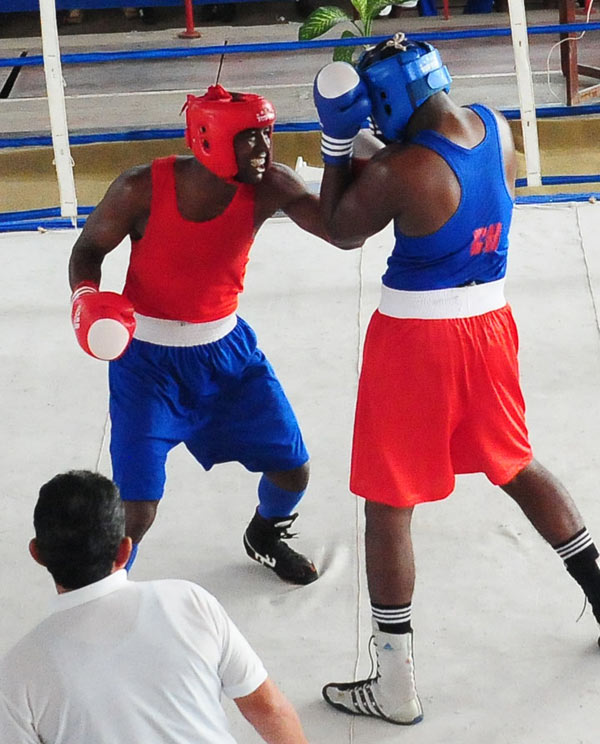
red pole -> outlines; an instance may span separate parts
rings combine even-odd
[[[186,29],[178,33],[178,37],[183,38],[197,38],[201,37],[201,33],[195,29],[194,21],[192,0],[184,0],[186,21]]]

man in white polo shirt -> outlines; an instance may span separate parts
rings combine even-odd
[[[0,727],[2,741],[11,744],[133,744],[229,744],[234,743],[220,699],[221,692],[233,699],[242,713],[267,743],[307,744],[295,709],[268,677],[264,666],[214,597],[195,584],[180,580],[131,582],[124,568],[131,550],[131,539],[125,536],[124,510],[116,486],[106,477],[83,470],[57,475],[41,488],[34,514],[35,537],[30,542],[31,555],[52,574],[58,592],[51,615],[24,637],[0,662]]]

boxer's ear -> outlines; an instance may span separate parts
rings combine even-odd
[[[124,537],[121,541],[118,548],[114,563],[115,571],[125,567],[129,561],[133,548],[133,544],[130,537]]]
[[[35,561],[41,566],[45,566],[45,563],[41,559],[38,551],[36,538],[32,538],[29,543],[29,550],[30,554]]]

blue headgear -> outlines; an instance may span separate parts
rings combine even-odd
[[[437,50],[427,42],[413,42],[406,39],[401,32],[362,54],[357,65],[357,71],[367,87],[372,105],[372,117],[386,140],[392,141],[401,139],[410,118],[416,109],[437,92],[450,90],[451,77]]]

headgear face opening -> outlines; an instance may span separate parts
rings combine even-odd
[[[363,53],[357,65],[357,71],[367,86],[372,105],[372,116],[387,141],[395,141],[401,139],[410,118],[416,109],[437,92],[450,90],[451,77],[437,50],[427,42],[413,42],[406,39],[404,33],[398,33],[392,38]]]
[[[188,95],[184,108],[186,112],[186,142],[199,162],[220,178],[231,180],[239,172],[234,148],[234,136],[247,129],[272,127],[276,117],[273,105],[263,97],[255,94],[231,93],[219,85],[209,87],[207,93],[199,97]]]

